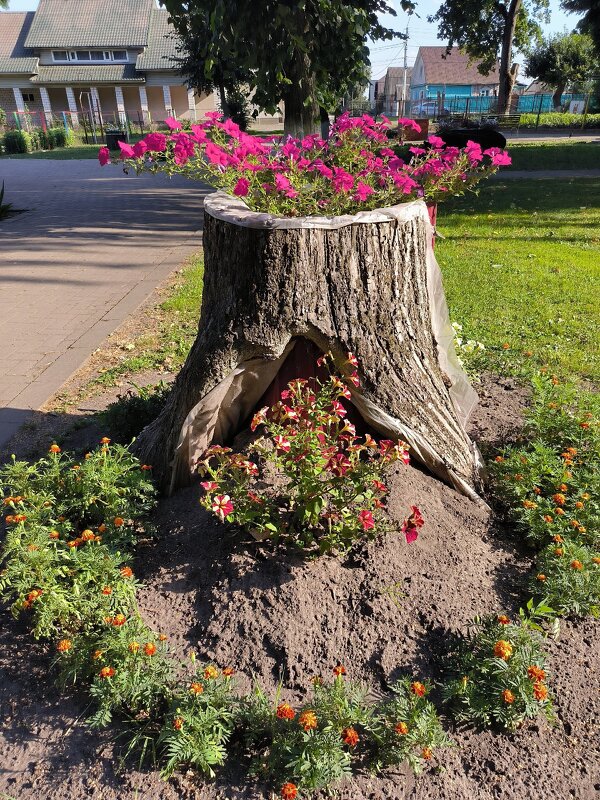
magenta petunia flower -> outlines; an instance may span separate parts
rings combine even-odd
[[[249,180],[245,178],[240,178],[237,182],[233,190],[233,194],[240,197],[247,196],[249,192],[249,188],[250,184]]]
[[[371,529],[375,527],[375,523],[371,512],[367,510],[362,510],[358,516],[360,523],[365,531]]]
[[[107,147],[101,147],[98,153],[98,159],[101,166],[103,166],[111,162],[110,152]]]
[[[118,141],[118,145],[120,149],[121,153],[121,159],[136,157],[133,148],[127,142]]]

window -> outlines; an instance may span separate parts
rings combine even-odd
[[[35,98],[33,93],[26,92],[22,92],[22,96],[23,100],[25,103],[30,102],[34,102]]]
[[[90,61],[90,52],[88,51],[77,51],[76,54],[76,60],[81,61]]]
[[[103,61],[104,59],[104,52],[100,51],[92,51],[90,52],[91,60],[94,61]]]
[[[52,56],[54,61],[68,61],[68,55],[67,51],[61,51],[63,50],[59,51],[54,51],[52,52]]]
[[[127,51],[125,50],[115,50],[112,52],[113,58],[113,60],[118,61],[126,61],[127,59]]]

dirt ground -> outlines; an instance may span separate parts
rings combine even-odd
[[[387,534],[361,547],[352,557],[326,557],[312,561],[281,555],[267,558],[262,547],[220,524],[198,506],[198,488],[190,488],[161,503],[155,519],[162,536],[138,554],[137,572],[146,582],[139,604],[149,623],[168,635],[174,652],[183,659],[189,652],[237,668],[239,689],[249,689],[253,676],[271,693],[282,675],[286,700],[302,699],[313,674],[328,674],[339,659],[352,677],[379,691],[401,673],[437,680],[448,629],[460,629],[476,614],[504,611],[514,615],[527,598],[522,587],[531,567],[531,553],[483,507],[468,500],[415,467],[395,466],[390,476],[390,515],[400,522],[411,504],[420,506],[426,522],[416,543],[408,546],[399,534]],[[443,720],[456,746],[437,752],[431,766],[417,779],[407,770],[376,777],[364,775],[338,788],[341,800],[600,800],[600,621],[562,622],[559,640],[547,642],[557,717],[554,728],[544,721],[527,724],[514,735],[456,730],[449,720]],[[82,724],[88,710],[82,697],[60,695],[53,689],[46,646],[32,642],[24,627],[2,613],[3,646],[0,650],[0,800],[79,800],[84,797],[99,800],[256,800],[271,797],[263,787],[246,782],[240,767],[230,767],[212,785],[186,773],[164,783],[154,771],[118,764],[115,728],[99,734]],[[510,380],[489,378],[479,389],[481,401],[472,421],[472,434],[483,446],[509,438],[517,433],[527,395]],[[82,427],[71,434],[70,446],[86,447],[88,437],[97,440],[97,429]]]

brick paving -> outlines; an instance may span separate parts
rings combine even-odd
[[[202,204],[206,188],[181,178],[168,179],[162,176],[127,176],[117,167],[100,168],[95,160],[68,161],[1,159],[0,180],[5,182],[5,201],[27,211],[0,222],[0,449],[31,412],[47,401],[98,346],[188,255],[198,250],[201,244]]]

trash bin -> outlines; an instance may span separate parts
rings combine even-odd
[[[128,142],[128,132],[124,130],[112,130],[106,132],[106,145],[109,150],[119,150],[118,141]]]

